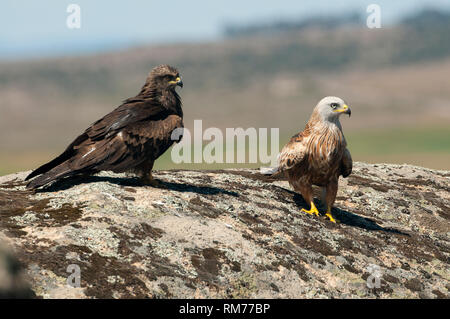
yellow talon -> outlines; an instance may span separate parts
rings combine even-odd
[[[325,214],[331,222],[336,223],[336,221],[333,217],[331,213],[331,209],[330,206],[327,210],[327,213]]]
[[[319,216],[319,212],[313,202],[311,202],[311,209],[309,211],[303,208],[302,207],[301,212],[304,212],[310,214],[310,215],[315,214],[317,216]]]

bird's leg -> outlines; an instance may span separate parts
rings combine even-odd
[[[326,215],[331,222],[336,223],[336,221],[333,217],[331,213],[331,211],[332,207],[330,205],[327,209],[327,211]]]
[[[151,171],[146,174],[143,175],[140,179],[142,183],[142,184],[154,187],[158,187],[162,185],[162,184],[160,181],[153,178]]]
[[[304,200],[310,203],[310,210],[307,210],[303,208],[302,207],[301,212],[303,212],[307,213],[311,215],[314,214],[317,216],[319,216],[319,212],[315,205],[313,201],[313,194],[311,186],[301,185],[299,189],[300,193],[301,193]]]
[[[154,179],[152,175],[152,170],[154,162],[145,162],[138,168],[141,172],[141,177],[140,179],[142,184],[154,187],[158,187],[162,186],[162,183],[158,180]]]
[[[336,196],[338,188],[338,180],[334,178],[326,187],[326,192],[325,199],[327,207],[327,211],[325,215],[331,222],[336,223],[336,221],[332,215],[331,210],[332,212],[332,207],[334,203]]]
[[[312,200],[310,204],[311,206],[310,210],[307,210],[303,208],[302,207],[301,212],[303,212],[307,213],[311,215],[316,214],[314,215],[319,216],[319,212],[315,205],[313,201]]]

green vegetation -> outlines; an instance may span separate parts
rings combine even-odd
[[[432,168],[439,169],[450,170],[450,127],[424,127],[422,128],[412,128],[384,129],[353,132],[347,135],[347,141],[354,160],[375,163],[381,162],[402,164],[405,163]]]
[[[353,132],[347,135],[347,140],[350,148],[356,154],[372,155],[381,153],[386,155],[399,153],[408,154],[427,153],[446,154],[450,154],[450,127],[443,127],[439,128],[409,128],[389,129],[385,130],[381,129],[366,131]]]
[[[435,128],[427,127],[421,128],[404,128],[381,130],[357,130],[346,134],[349,148],[355,161],[399,163],[398,164],[408,163],[438,169],[445,169],[450,170],[450,127],[439,127]],[[178,165],[171,162],[169,149],[160,159],[155,166],[156,169],[198,169],[243,168],[258,168],[262,165],[267,166],[267,164],[178,164]],[[289,140],[290,136],[285,136],[280,139],[280,149]]]
[[[355,161],[399,163],[397,164],[408,163],[438,169],[450,170],[450,127],[424,127],[422,128],[403,128],[383,130],[358,130],[346,134],[349,148]],[[0,155],[0,176],[19,171],[33,169],[47,161],[57,154],[59,150],[47,152],[21,153],[17,156],[8,156]],[[171,148],[155,163],[155,169],[212,169],[235,168],[257,168],[269,165],[260,163],[252,164],[207,164],[203,163],[197,164],[176,164],[171,161]],[[289,140],[289,136],[280,137],[280,149]]]

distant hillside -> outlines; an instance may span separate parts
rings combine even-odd
[[[298,21],[291,21],[281,20],[267,23],[258,23],[239,25],[229,24],[225,26],[223,32],[226,37],[233,38],[245,36],[266,35],[274,35],[287,32],[300,31],[313,28],[328,29],[333,29],[344,26],[363,26],[363,19],[361,15],[357,13],[353,13],[349,15],[337,16],[316,16]]]
[[[431,10],[425,10],[404,19],[394,28],[389,27],[389,30],[397,30],[388,36],[383,36],[382,41],[395,46],[391,48],[384,45],[377,47],[380,42],[376,41],[370,49],[377,51],[389,49],[385,52],[383,60],[373,61],[375,66],[380,63],[387,63],[392,64],[417,62],[450,56],[450,42],[448,38],[450,30],[450,12]],[[360,46],[361,42],[359,38],[334,39],[330,37],[317,39],[327,43],[320,43],[316,42],[310,43],[302,41],[294,45],[288,45],[272,54],[273,60],[287,58],[290,67],[303,69],[307,66],[311,68],[337,68],[347,65],[352,61],[359,60],[369,49]],[[278,21],[270,23],[256,23],[244,25],[227,25],[224,29],[224,36],[231,39],[260,36],[271,37],[286,34],[298,35],[294,33],[317,29],[324,31],[328,34],[335,34],[335,29],[346,28],[365,28],[365,18],[357,13],[341,16],[320,16],[298,21]],[[302,56],[302,64],[294,63],[291,59],[292,55]],[[332,50],[322,50],[323,47],[331,49]]]
[[[425,11],[419,14],[405,19],[400,25],[378,29],[369,29],[365,27],[361,17],[355,14],[343,17],[320,17],[298,22],[280,22],[266,25],[228,26],[225,31],[227,39],[221,42],[198,44],[185,44],[143,48],[92,57],[59,59],[52,59],[36,62],[1,63],[0,85],[4,86],[20,84],[30,86],[40,85],[37,81],[55,85],[69,94],[76,95],[87,89],[110,91],[123,83],[123,76],[142,77],[153,65],[164,62],[172,63],[192,75],[189,84],[197,89],[214,85],[238,87],[246,84],[251,78],[280,72],[333,71],[358,67],[376,68],[394,65],[423,62],[450,57],[450,42],[448,38],[450,31],[450,13],[431,11]],[[122,78],[113,78],[114,72],[120,72]]]
[[[391,129],[404,129],[401,136],[433,136],[433,145],[438,145],[440,154],[444,154],[437,163],[422,159],[426,148],[410,148],[410,154],[388,159],[402,163],[404,158],[411,163],[439,168],[448,168],[450,153],[441,142],[448,130],[450,95],[450,44],[450,14],[427,11],[404,20],[400,25],[375,29],[369,29],[356,23],[348,25],[342,21],[333,21],[340,27],[308,27],[320,24],[321,19],[311,20],[305,24],[278,26],[277,33],[266,34],[258,32],[242,36],[232,36],[217,42],[144,47],[94,56],[0,63],[0,143],[2,150],[0,157],[0,174],[30,168],[60,151],[72,138],[96,119],[120,105],[121,101],[137,93],[151,68],[164,62],[177,66],[181,71],[185,85],[181,93],[185,110],[185,123],[190,130],[194,119],[202,119],[204,127],[280,127],[281,144],[303,127],[318,100],[327,95],[343,96],[354,109],[352,119],[342,119],[348,136],[368,136],[372,139],[386,138],[386,143],[391,143]],[[428,139],[418,143],[410,137],[407,145],[429,145]],[[359,130],[372,130],[366,135],[361,134]],[[368,154],[361,152],[355,149],[355,156]],[[389,161],[379,156],[376,161]],[[398,140],[395,145],[403,144],[404,140]],[[366,155],[359,160],[369,160]],[[433,134],[426,134],[433,127]]]
[[[444,12],[431,10],[427,10],[403,20],[401,25],[408,30],[406,34],[398,43],[398,50],[393,56],[392,63],[409,63],[419,61],[436,59],[450,56],[450,43],[449,39],[450,31],[450,12]]]
[[[420,12],[412,16],[406,18],[402,20],[401,24],[405,25],[410,26],[418,30],[426,31],[437,30],[441,30],[443,31],[450,26],[450,12],[440,11],[429,9]]]

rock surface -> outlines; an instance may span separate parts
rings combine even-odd
[[[449,298],[450,172],[432,170],[405,165],[355,163],[354,173],[347,179],[342,178],[333,214],[341,221],[337,224],[299,212],[307,204],[291,190],[287,182],[260,175],[257,170],[187,171],[158,171],[154,175],[163,182],[160,188],[142,186],[133,178],[107,172],[89,178],[61,182],[44,191],[34,193],[25,190],[23,180],[26,172],[0,177],[0,235],[24,267],[33,291],[37,297],[50,298],[328,298]]]

